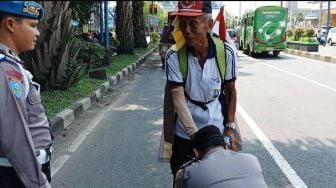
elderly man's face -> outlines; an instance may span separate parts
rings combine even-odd
[[[180,21],[180,29],[182,32],[186,41],[187,46],[192,47],[196,47],[196,45],[200,42],[204,41],[204,37],[206,37],[206,34],[209,28],[209,23],[206,19],[204,15],[200,16],[193,17],[185,16],[181,16],[179,17]]]

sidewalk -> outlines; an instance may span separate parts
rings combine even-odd
[[[288,49],[288,48],[284,51],[285,53],[295,55],[304,57],[313,59],[336,64],[336,47],[334,52],[329,50],[328,52],[325,48],[327,47],[325,47],[320,45],[319,47],[319,51],[317,52],[309,52],[297,50],[292,49]],[[331,47],[333,47],[332,45]]]
[[[126,67],[120,71],[114,76],[108,78],[108,81],[104,82],[98,89],[92,92],[90,96],[80,99],[76,102],[75,102],[70,106],[57,114],[54,117],[50,118],[50,122],[53,134],[56,134],[62,131],[78,118],[80,114],[81,114],[90,108],[92,104],[93,104],[98,100],[102,98],[106,92],[117,85],[123,80],[127,78],[129,74],[133,72],[144,62],[148,59],[157,48],[154,48],[145,54],[134,63]]]

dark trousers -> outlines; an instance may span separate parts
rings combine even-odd
[[[4,167],[0,166],[0,188],[26,188],[21,181],[17,175],[13,167]],[[42,171],[46,176],[49,182],[51,181],[50,164],[50,162],[43,164],[41,169]]]
[[[172,173],[174,176],[174,180],[175,182],[175,177],[177,172],[180,168],[181,166],[195,157],[195,154],[194,154],[192,145],[190,140],[185,139],[180,137],[176,135],[174,135],[174,141],[172,149],[172,154],[170,162],[170,166],[172,171]]]

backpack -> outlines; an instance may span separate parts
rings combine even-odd
[[[212,37],[216,47],[216,59],[217,65],[219,70],[222,83],[224,83],[225,76],[226,70],[226,56],[224,48],[223,42],[218,38]],[[183,77],[184,82],[185,81],[187,77],[188,67],[187,54],[186,50],[186,46],[183,46],[179,51],[178,56],[179,54],[179,67]],[[224,63],[219,63],[222,62]]]
[[[177,117],[175,113],[172,97],[169,88],[166,83],[164,95],[163,120],[162,134],[161,138],[159,151],[159,155],[158,160],[164,162],[169,162],[172,152],[172,148],[174,133],[174,128],[176,117]],[[222,82],[222,86],[225,78],[226,68],[226,56],[223,42],[218,38],[212,37],[216,47],[216,60]],[[184,45],[178,52],[179,63],[179,67],[183,77],[184,83],[187,77],[188,66],[186,46]]]

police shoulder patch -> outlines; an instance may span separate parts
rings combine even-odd
[[[20,72],[13,70],[7,70],[5,71],[8,79],[8,84],[11,91],[17,98],[21,99],[23,95],[24,89],[24,85],[23,76]]]

